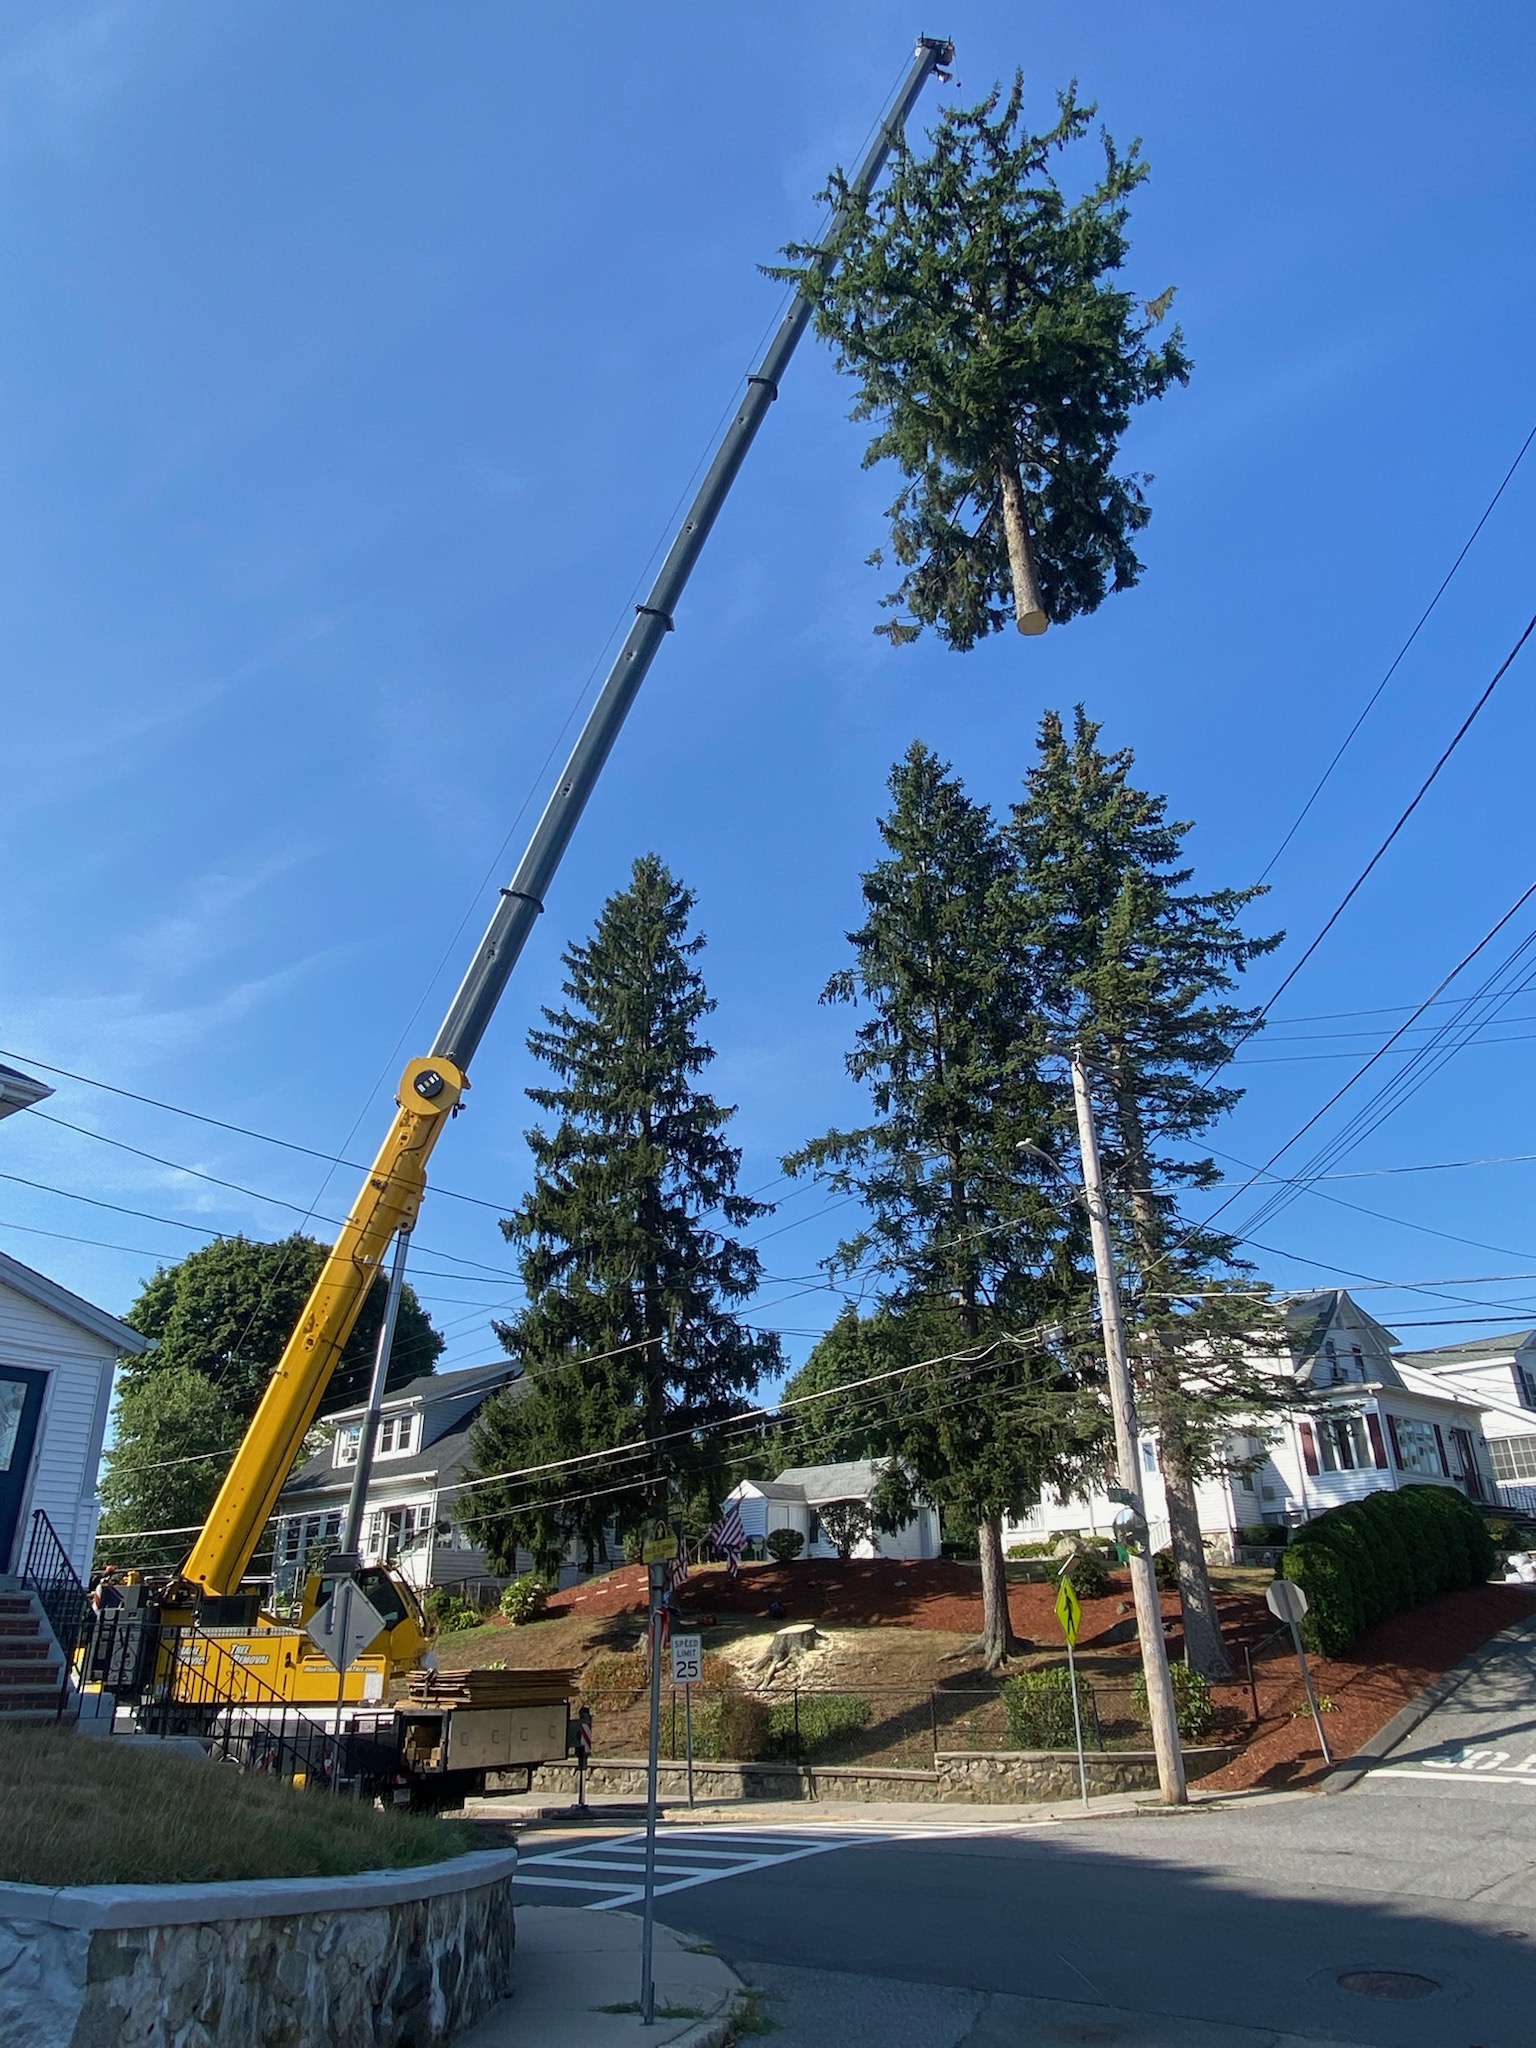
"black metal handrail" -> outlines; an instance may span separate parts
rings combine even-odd
[[[136,1700],[141,1731],[163,1737],[193,1734],[214,1759],[328,1790],[354,1779],[388,1777],[396,1764],[393,1738],[377,1733],[381,1714],[359,1714],[356,1703],[346,1703],[340,1712],[319,1703],[306,1710],[281,1693],[236,1653],[236,1646],[250,1640],[243,1635],[228,1642],[192,1623],[161,1624],[140,1610],[112,1609],[94,1617],[83,1672],[122,1700]]]
[[[66,1710],[75,1660],[83,1638],[87,1613],[87,1595],[67,1552],[43,1509],[34,1509],[29,1542],[21,1578],[39,1600],[63,1660],[57,1715],[61,1718]]]

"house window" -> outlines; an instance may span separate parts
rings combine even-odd
[[[388,1562],[401,1556],[425,1540],[431,1532],[434,1516],[431,1502],[376,1510],[368,1514],[365,1555],[374,1562]]]
[[[1489,1438],[1487,1442],[1496,1479],[1505,1482],[1523,1482],[1536,1481],[1536,1435],[1501,1439]]]
[[[1330,1339],[1325,1342],[1325,1359],[1329,1383],[1340,1383],[1345,1376],[1338,1362],[1336,1346],[1334,1340]]]
[[[1522,1366],[1519,1370],[1519,1377],[1523,1391],[1523,1398],[1526,1405],[1536,1407],[1536,1373]]]
[[[411,1412],[387,1417],[380,1424],[377,1446],[377,1456],[382,1457],[407,1455],[415,1449],[417,1416]]]
[[[1444,1477],[1434,1426],[1424,1421],[1395,1417],[1393,1421],[1393,1436],[1402,1468],[1406,1471],[1438,1477]]]
[[[1156,1474],[1158,1467],[1156,1445],[1152,1438],[1143,1438],[1141,1447],[1143,1468],[1147,1474]]]
[[[357,1462],[361,1435],[361,1425],[355,1424],[339,1428],[334,1441],[333,1460],[335,1466],[340,1467],[353,1465]]]
[[[1363,1382],[1367,1377],[1363,1353],[1360,1345],[1356,1344],[1351,1347],[1355,1378]]]
[[[1374,1468],[1375,1461],[1372,1454],[1364,1422],[1360,1416],[1322,1418],[1317,1426],[1323,1471],[1331,1472]]]
[[[322,1544],[333,1544],[340,1536],[342,1516],[340,1510],[283,1518],[279,1525],[276,1562],[278,1567],[297,1568],[313,1555],[318,1553]]]

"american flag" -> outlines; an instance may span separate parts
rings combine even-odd
[[[689,1576],[686,1535],[680,1527],[678,1533],[676,1553],[670,1568],[670,1582],[673,1588],[681,1586]]]
[[[708,1533],[707,1539],[717,1554],[726,1557],[732,1578],[738,1575],[741,1555],[747,1540],[737,1501],[730,1500],[724,1506],[719,1517]]]

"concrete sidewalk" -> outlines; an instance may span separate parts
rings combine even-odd
[[[694,1938],[658,1924],[655,1930],[656,2023],[644,2028],[638,2013],[642,1922],[636,1915],[569,1908],[518,1905],[512,1994],[483,2021],[457,2038],[454,2048],[720,2048],[729,2036],[731,2016],[742,1987],[739,1977],[712,1951],[695,1943]]]

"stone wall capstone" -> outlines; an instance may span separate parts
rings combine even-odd
[[[0,1885],[0,2048],[332,2048],[351,2042],[374,2048],[443,2048],[508,1993],[514,1947],[513,1850],[472,1855],[425,1868],[287,1886],[299,1911],[281,1912],[282,1885],[86,1888],[75,1891]],[[232,1912],[231,1893],[265,1910]],[[15,1912],[31,1902],[35,1898],[35,1918]]]

